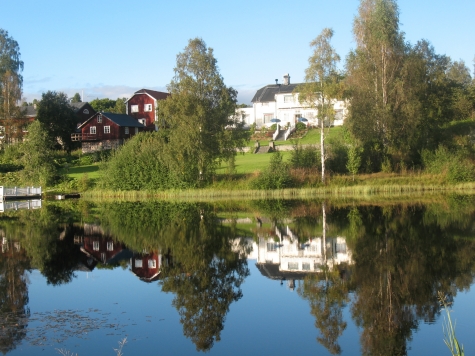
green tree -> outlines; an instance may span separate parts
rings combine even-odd
[[[47,186],[53,183],[58,172],[56,165],[54,164],[53,143],[48,133],[43,124],[39,121],[34,121],[28,128],[28,140],[23,142],[20,150],[23,155],[21,161],[24,167],[22,171],[22,179],[25,183],[34,185]]]
[[[305,84],[297,87],[296,90],[299,94],[299,101],[305,106],[318,109],[318,116],[321,133],[320,138],[320,146],[321,178],[323,184],[325,181],[325,162],[327,158],[325,147],[325,126],[329,127],[333,121],[335,113],[333,107],[333,101],[339,93],[339,81],[340,77],[336,67],[340,58],[330,43],[333,33],[333,29],[325,28],[309,45],[314,48],[313,55],[309,58],[309,66],[306,70],[305,75]]]
[[[77,118],[74,111],[70,105],[66,94],[59,92],[49,91],[42,94],[42,98],[37,111],[37,120],[43,124],[43,128],[47,131],[51,141],[60,143],[63,148],[69,152],[72,148],[71,133],[73,133],[76,127]]]
[[[73,97],[71,98],[71,102],[73,103],[77,103],[82,102],[82,101],[81,97],[79,93],[75,93]]]
[[[7,31],[0,29],[0,125],[5,127],[5,142],[9,143],[22,136],[23,117],[22,110],[17,104],[21,101],[23,79],[21,73],[23,70],[24,64],[20,57],[20,51],[18,43],[10,36]]]
[[[396,147],[401,134],[400,129],[405,127],[401,122],[399,101],[401,92],[396,91],[406,49],[403,34],[399,29],[399,10],[395,0],[361,0],[357,17],[355,18],[353,30],[357,48],[349,54],[347,61],[347,81],[351,95],[351,103],[347,122],[353,135],[364,143],[374,139],[383,146],[383,154]]]
[[[157,111],[162,133],[167,143],[165,154],[168,158],[168,165],[171,170],[181,173],[184,181],[191,182],[210,179],[221,160],[226,160],[236,153],[235,148],[243,146],[248,133],[242,129],[243,123],[235,116],[237,91],[225,85],[222,77],[219,72],[212,48],[207,47],[205,42],[198,37],[189,41],[183,52],[178,54],[174,77],[168,86],[168,91],[172,94],[165,100],[159,101]]]

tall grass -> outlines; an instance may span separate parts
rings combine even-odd
[[[446,318],[444,324],[443,323],[444,342],[449,349],[452,356],[465,356],[463,345],[461,345],[456,336],[455,332],[455,328],[456,324],[452,320],[450,315],[451,311],[449,308],[450,304],[447,300],[445,295],[439,291],[438,296],[441,307],[445,310],[446,314]]]

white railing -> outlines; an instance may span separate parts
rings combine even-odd
[[[3,212],[8,210],[31,209],[37,209],[41,208],[43,202],[39,199],[37,200],[13,201],[0,201],[0,212]]]
[[[291,125],[287,130],[284,135],[284,141],[287,141],[288,137],[294,132],[296,128],[295,125]]]
[[[24,188],[14,187],[8,187],[0,186],[0,198],[11,197],[22,197],[37,196],[41,196],[42,192],[41,187],[28,187]]]
[[[274,140],[278,137],[280,130],[280,126],[278,123],[276,126],[276,130],[273,135],[273,141],[276,141]]]

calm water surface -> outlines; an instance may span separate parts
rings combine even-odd
[[[313,201],[267,201],[203,203],[137,202],[91,203],[84,201],[43,202],[40,209],[5,210],[0,216],[2,251],[0,258],[0,351],[9,355],[51,355],[69,352],[80,355],[114,355],[124,339],[123,355],[185,355],[205,352],[218,355],[309,354],[330,355],[450,355],[443,341],[444,311],[437,300],[440,292],[451,304],[451,315],[457,324],[457,335],[468,355],[475,354],[475,296],[472,290],[475,273],[475,201],[473,197],[452,196],[438,199],[432,204],[367,205],[363,206]]]

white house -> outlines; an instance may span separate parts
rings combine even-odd
[[[283,83],[279,84],[277,79],[276,84],[268,85],[258,90],[252,100],[253,106],[249,108],[242,108],[237,110],[247,125],[251,125],[255,123],[257,127],[261,127],[271,123],[271,119],[275,118],[280,120],[279,124],[282,126],[293,125],[297,123],[299,118],[303,118],[307,119],[310,125],[318,125],[318,120],[317,118],[318,110],[308,108],[298,102],[298,93],[294,93],[295,88],[300,84],[291,84],[289,73],[283,76]],[[333,125],[337,126],[342,125],[347,113],[347,108],[344,101],[334,100],[334,108],[336,112],[336,116]]]

